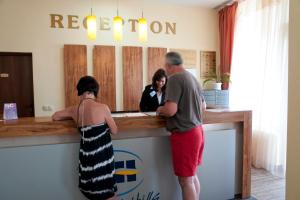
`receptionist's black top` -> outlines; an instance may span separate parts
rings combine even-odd
[[[149,86],[146,86],[143,92],[142,97],[140,103],[140,110],[143,112],[149,112],[156,111],[159,106],[163,106],[165,102],[165,92],[162,92],[161,96],[161,100],[159,104],[159,98],[156,91],[152,85],[147,85]]]

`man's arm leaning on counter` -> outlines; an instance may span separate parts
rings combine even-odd
[[[168,117],[171,117],[175,115],[177,111],[178,107],[177,104],[173,102],[168,100],[165,104],[164,106],[160,106],[157,110],[157,115]],[[206,109],[206,104],[205,100],[203,100],[201,105],[202,113],[204,113]]]
[[[175,115],[177,111],[178,107],[176,103],[168,100],[165,104],[164,106],[160,106],[157,110],[157,115],[168,117],[171,117]]]

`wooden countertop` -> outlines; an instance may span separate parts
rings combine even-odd
[[[38,136],[61,135],[73,135],[78,133],[75,123],[71,120],[61,121],[52,121],[50,117],[37,117],[35,118],[21,118],[17,120],[0,121],[0,138],[17,137]],[[113,118],[116,122],[119,131],[123,131],[145,129],[161,128],[165,127],[165,120],[163,117],[147,115],[143,116],[135,116],[134,113],[126,117],[122,117],[122,115],[127,115],[126,114],[116,114],[117,116]],[[251,114],[251,111],[233,111],[226,109],[215,109],[206,111],[204,115],[204,124],[226,123],[231,122],[243,122],[245,119],[245,115]],[[124,139],[125,135],[116,135],[112,137],[115,139]],[[141,134],[137,137],[143,137]]]

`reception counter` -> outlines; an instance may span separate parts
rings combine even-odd
[[[23,169],[27,172],[34,170],[39,178],[45,177],[45,186],[50,187],[63,175],[64,179],[55,185],[62,185],[56,192],[53,185],[53,192],[57,194],[61,192],[60,196],[51,196],[52,199],[83,199],[74,194],[79,191],[76,187],[77,176],[76,172],[78,147],[80,138],[74,122],[70,120],[54,122],[49,118],[40,118],[23,118],[11,121],[0,121],[0,158],[1,162],[0,171],[1,178],[0,183],[0,199],[4,199],[10,195],[8,192],[15,183],[11,180],[11,176],[25,176],[22,180],[26,186],[26,179],[35,179],[33,175],[24,175]],[[116,161],[121,168],[132,169],[128,163],[134,162],[134,169],[140,168],[140,174],[118,174],[119,199],[173,199],[177,199],[180,193],[178,185],[172,174],[172,168],[168,137],[169,133],[165,129],[165,119],[157,116],[153,113],[114,113],[113,117],[117,124],[120,133],[112,136],[115,150]],[[232,187],[219,194],[222,198],[227,199],[226,192],[232,189],[234,195],[241,194],[242,198],[250,198],[251,188],[251,137],[252,115],[251,111],[239,111],[223,109],[206,110],[204,117],[204,129],[207,143],[203,169],[198,172],[203,186],[202,199],[215,198],[221,198],[216,196],[212,197],[217,192],[212,192],[214,184],[217,190],[217,184],[223,181],[225,186],[228,181],[232,181]],[[212,181],[207,175],[219,173],[220,180]],[[41,170],[47,166],[53,166],[46,170],[54,176],[45,175],[45,171]],[[19,186],[23,187],[18,177],[12,177],[18,182]],[[41,198],[44,193],[43,188],[39,188]],[[22,197],[28,195],[28,191],[23,191]],[[205,162],[210,164],[212,166],[205,166]],[[215,167],[218,172],[211,171]],[[221,153],[226,152],[227,158]],[[62,191],[61,187],[68,188]],[[76,196],[67,196],[71,193]],[[67,185],[72,184],[72,189]],[[31,199],[37,196],[30,196]],[[61,157],[63,153],[66,157]],[[41,187],[37,183],[36,187]],[[25,165],[18,168],[21,164]],[[37,178],[36,182],[41,181]],[[8,170],[14,173],[6,172]]]

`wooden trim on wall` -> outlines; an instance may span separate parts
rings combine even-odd
[[[115,111],[116,109],[116,82],[115,51],[115,47],[113,46],[109,46],[95,45],[93,51],[93,72],[95,79],[99,82],[100,88],[98,96],[98,100],[102,103],[107,104],[111,110],[111,111]]]
[[[124,46],[122,49],[123,72],[123,110],[128,111],[140,110],[139,109],[139,104],[142,93],[143,85],[143,54],[142,47],[134,47]]]
[[[160,68],[164,69],[165,55],[167,52],[167,48],[149,47],[148,48],[148,73],[147,78],[148,76],[147,83],[147,84],[151,84],[152,82],[152,78],[155,72]]]
[[[87,75],[87,49],[86,45],[64,45],[64,67],[65,89],[65,105],[66,107],[78,104],[80,101],[78,97],[77,92],[76,86],[80,78]]]

